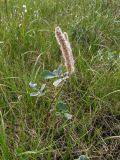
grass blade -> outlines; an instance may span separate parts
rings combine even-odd
[[[10,156],[7,144],[6,140],[5,127],[2,114],[0,110],[0,149],[2,153],[2,156],[3,160],[10,160]]]

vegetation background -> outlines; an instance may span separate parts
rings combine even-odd
[[[1,0],[0,3],[0,155],[2,160],[9,160],[13,159],[18,160],[71,160],[76,159],[82,154],[86,155],[93,160],[120,160],[120,51],[120,0],[30,0]],[[61,62],[61,52],[55,38],[54,29],[58,25],[68,33],[75,58],[75,64],[76,72],[65,85],[61,93],[59,98],[63,100],[66,104],[67,108],[73,116],[72,121],[56,116],[55,111],[49,120],[48,113],[50,109],[51,100],[57,92],[53,87],[49,87],[49,91],[46,96],[39,98],[36,102],[36,97],[30,97],[31,90],[28,82],[33,81],[40,85],[43,83],[42,74],[44,69],[53,70],[58,67]]]

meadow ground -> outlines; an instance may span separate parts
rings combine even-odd
[[[13,159],[18,160],[72,160],[76,159],[81,155],[86,155],[93,160],[120,160],[120,51],[120,5],[119,0],[32,0],[1,0],[0,3],[0,152],[1,160],[9,160]],[[49,119],[48,113],[51,107],[51,102],[57,91],[51,85],[49,81],[46,82],[49,86],[49,90],[46,95],[36,100],[36,97],[30,97],[31,90],[28,82],[33,81],[40,85],[44,82],[42,75],[44,69],[54,70],[62,61],[61,52],[55,38],[54,29],[58,25],[68,33],[73,51],[75,62],[75,73],[65,84],[57,99],[63,100],[66,104],[67,109],[74,116],[70,121],[56,115],[54,111]]]

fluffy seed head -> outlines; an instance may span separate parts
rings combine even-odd
[[[55,36],[59,45],[60,45],[60,48],[62,52],[62,54],[66,68],[68,73],[70,74],[74,72],[74,60],[71,47],[68,37],[67,33],[65,31],[64,34],[59,26],[55,28]]]

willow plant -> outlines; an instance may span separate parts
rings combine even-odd
[[[63,59],[64,61],[64,65],[66,69],[65,73],[64,71],[63,73],[63,69],[62,65],[59,65],[58,68],[53,71],[45,70],[43,72],[43,76],[45,80],[52,79],[56,79],[53,81],[53,85],[56,89],[56,87],[60,87],[56,95],[55,96],[52,101],[53,102],[58,99],[60,92],[61,94],[62,88],[63,86],[65,81],[70,78],[70,76],[74,73],[75,69],[74,64],[74,60],[71,46],[69,41],[68,34],[66,32],[62,32],[61,28],[59,26],[55,28],[55,36],[58,43],[60,47],[62,54]],[[63,115],[68,119],[71,119],[72,117],[72,115],[68,113],[68,111],[65,106],[65,103],[63,101],[59,101],[55,107],[53,104],[54,103],[51,103],[51,108],[50,113],[56,109],[54,108],[57,107],[58,114]],[[45,94],[46,84],[42,84],[42,86],[40,87],[35,83],[30,82],[29,84],[30,86],[34,91],[35,92],[30,93],[30,96],[36,97],[37,96],[38,98],[44,95]],[[62,87],[59,86],[61,86],[62,83]]]

